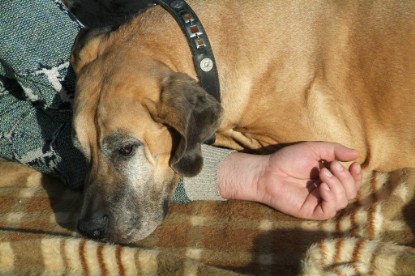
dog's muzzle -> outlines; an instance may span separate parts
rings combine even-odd
[[[78,222],[78,230],[84,235],[90,238],[98,240],[105,240],[107,236],[108,230],[108,215],[102,212],[97,212],[90,215],[80,219]]]

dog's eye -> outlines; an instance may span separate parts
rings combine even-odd
[[[132,155],[135,147],[133,144],[128,145],[121,147],[123,148],[118,149],[118,153],[123,156],[128,156]]]

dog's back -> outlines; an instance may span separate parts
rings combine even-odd
[[[288,143],[307,140],[326,140],[340,142],[360,150],[367,166],[382,170],[386,170],[415,165],[415,129],[413,125],[415,118],[414,106],[415,76],[415,1],[322,1],[318,2],[282,1],[230,1],[217,5],[204,2],[190,1],[195,7],[211,38],[218,65],[221,81],[225,114],[219,132],[219,139],[222,145],[234,147],[258,148],[277,143]],[[230,14],[223,18],[215,17],[215,14]]]
[[[210,38],[218,69],[221,87],[221,101],[224,111],[217,133],[217,145],[238,149],[258,149],[271,148],[275,145],[310,140],[335,141],[357,149],[361,152],[361,161],[370,168],[389,171],[400,167],[415,166],[415,130],[411,123],[415,120],[413,91],[415,87],[415,2],[411,1],[266,1],[220,1],[216,0],[204,1],[189,0],[190,4],[201,20]],[[154,7],[144,12],[101,41],[105,41],[101,48],[123,64],[138,62],[143,69],[146,57],[140,58],[139,52],[155,60],[160,60],[174,71],[180,71],[196,79],[194,67],[188,45],[177,24],[167,11],[160,7]],[[99,48],[86,47],[89,52]]]

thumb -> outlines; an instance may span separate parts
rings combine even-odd
[[[332,161],[336,160],[341,161],[352,161],[358,158],[359,156],[359,152],[353,149],[349,148],[337,143],[325,142],[314,142],[316,143],[312,143],[315,151],[317,155],[319,155],[320,159],[322,159],[328,161]]]

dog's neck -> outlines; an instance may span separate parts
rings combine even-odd
[[[155,0],[155,3],[159,4],[169,12],[177,22],[185,35],[187,39],[193,58],[194,66],[201,86],[219,102],[220,102],[220,86],[217,68],[211,45],[205,30],[202,24],[195,13],[187,3],[183,0]],[[216,139],[215,134],[213,134],[204,142],[208,145],[214,144]]]
[[[213,96],[220,102],[220,87],[218,73],[216,64],[212,49],[206,32],[197,16],[188,4],[183,0],[155,0],[156,3],[160,5],[168,11],[178,23],[186,37],[190,48],[192,52],[195,69],[199,79],[200,84],[207,92]]]

